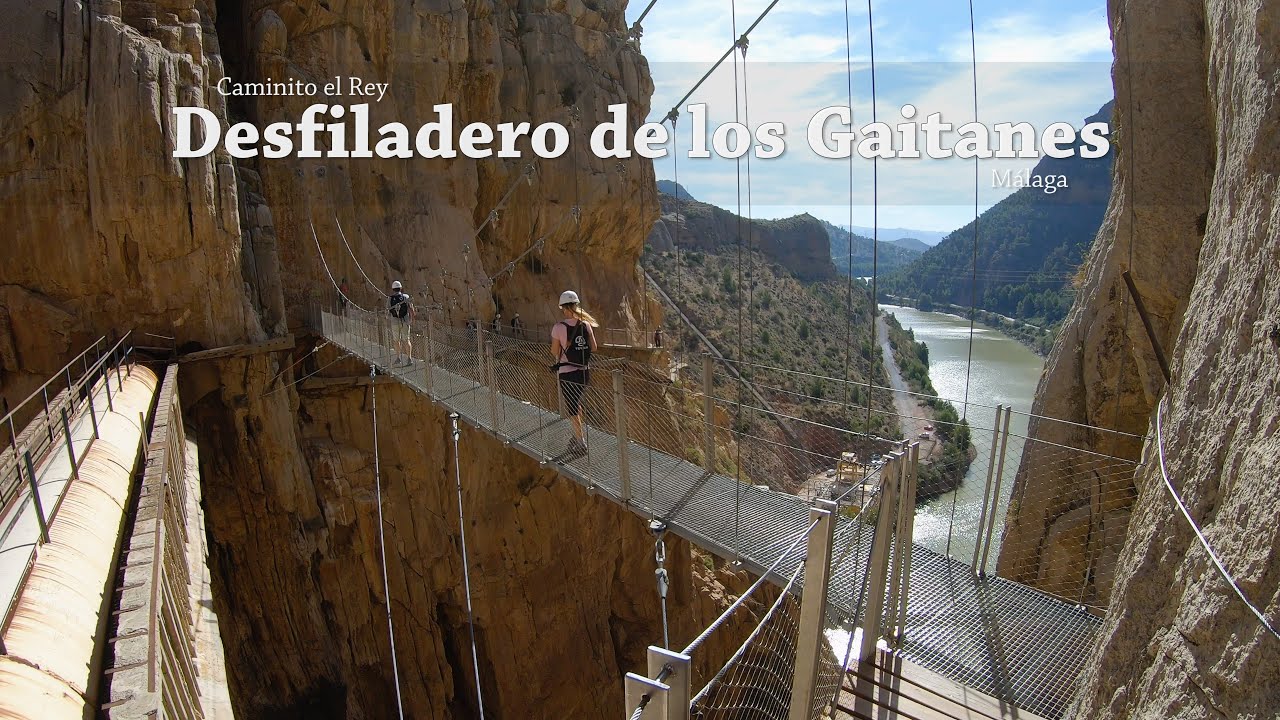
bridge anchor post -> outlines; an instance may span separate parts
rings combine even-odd
[[[691,680],[691,657],[686,655],[651,645],[648,649],[648,672],[650,677],[656,678],[663,677],[663,681],[668,687],[665,720],[690,720]]]
[[[632,673],[627,673],[624,679],[624,720],[666,720],[669,716],[669,696],[671,688],[667,684]],[[635,713],[644,702],[644,708],[637,717]]]
[[[881,470],[881,489],[878,500],[878,510],[871,551],[867,602],[864,614],[863,632],[859,655],[859,674],[870,673],[877,644],[882,632],[882,620],[885,604],[886,585],[888,580],[890,547],[892,543],[893,517],[896,508],[899,482],[899,467],[902,462],[902,451],[894,451]]]
[[[817,525],[809,536],[804,586],[801,602],[801,612],[789,714],[789,720],[810,720],[815,697],[823,635],[834,525],[832,511],[816,507],[811,509],[811,521],[816,521]],[[827,506],[832,506],[830,502],[823,501]]]
[[[995,469],[998,444],[1000,437],[1000,426],[1002,414],[1004,410],[1003,405],[997,405],[995,419],[993,423],[993,433],[987,471],[983,502],[980,513],[975,542],[972,565],[975,574],[981,575],[980,562],[983,553],[984,535],[983,531],[986,524],[989,511],[989,506],[993,505],[991,499],[993,475]]]

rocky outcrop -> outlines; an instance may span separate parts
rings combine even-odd
[[[1091,453],[1137,461],[1152,410],[1165,386],[1155,355],[1120,274],[1131,271],[1163,348],[1173,347],[1196,273],[1214,179],[1213,118],[1209,112],[1208,69],[1200,62],[1204,40],[1196,2],[1182,2],[1180,13],[1112,10],[1117,33],[1115,68],[1117,107],[1113,122],[1113,143],[1117,149],[1111,203],[1086,263],[1087,272],[1077,290],[1077,301],[1059,335],[1038,390],[1033,413],[1082,425],[1032,418],[1028,434],[1042,443],[1028,443],[1012,496],[1023,499],[1010,509],[998,567],[1000,574],[1091,605],[1105,606],[1110,596],[1117,558],[1138,489],[1122,464]],[[1131,34],[1120,19],[1124,18],[1141,29]],[[1113,429],[1119,433],[1096,432],[1080,425]],[[1090,453],[1074,453],[1063,448],[1081,448]]]
[[[348,278],[357,303],[378,303],[339,235],[377,286],[400,278],[420,303],[444,306],[458,326],[468,314],[486,318],[499,307],[519,309],[529,326],[552,319],[559,290],[573,286],[605,324],[627,326],[659,313],[644,303],[635,262],[658,205],[649,161],[599,161],[585,147],[585,130],[603,120],[607,104],[625,102],[632,122],[646,116],[652,87],[644,58],[624,41],[623,2],[449,0],[434,3],[231,0],[126,0],[78,4],[43,0],[13,10],[0,32],[7,63],[0,78],[0,223],[11,230],[0,274],[0,389],[11,400],[97,335],[133,331],[166,336],[148,343],[196,349],[259,341],[289,331],[303,337],[309,304],[333,299],[329,275]],[[239,717],[388,717],[394,702],[374,517],[368,388],[353,383],[367,371],[303,343],[295,357],[252,356],[184,365],[182,395],[191,436],[199,442],[215,600],[226,645],[230,692]],[[466,434],[462,459],[485,705],[497,716],[599,717],[621,706],[621,672],[642,667],[644,646],[662,636],[645,524],[479,435]],[[379,412],[392,436],[381,445],[391,590],[405,705],[425,718],[474,717],[476,712],[443,416],[401,387],[379,386]],[[218,81],[317,80],[334,76],[390,83],[385,98],[371,104],[372,123],[431,121],[435,104],[452,103],[458,121],[574,123],[575,149],[561,159],[530,164],[527,160],[233,159],[221,149],[204,158],[174,160],[173,106],[204,106],[223,123],[297,121],[306,105],[326,99],[292,96],[223,97]],[[673,635],[687,637],[698,624],[687,546],[673,541]],[[352,386],[298,395],[289,380],[322,369],[325,376],[351,376]]]
[[[798,280],[809,281],[831,279],[837,275],[831,256],[831,242],[822,222],[807,214],[779,220],[750,220],[718,207],[691,199],[685,200],[664,194],[660,196],[663,215],[650,232],[649,243],[656,252],[673,251],[678,244],[683,251],[700,250],[710,252],[724,252],[737,247],[740,241],[744,250],[753,249],[784,268]]]
[[[1280,646],[1222,580],[1167,493],[1161,465],[1241,589],[1274,624],[1280,610],[1280,568],[1275,476],[1280,472],[1280,287],[1272,279],[1280,261],[1275,209],[1280,198],[1275,137],[1280,10],[1268,2],[1179,1],[1156,6],[1118,0],[1112,3],[1120,151],[1116,164],[1116,194],[1094,251],[1078,303],[1054,353],[1036,408],[1051,415],[1149,434],[1147,439],[1109,438],[1041,422],[1031,433],[1108,453],[1143,458],[1125,502],[1091,504],[1086,488],[1044,477],[1053,498],[1035,517],[1024,511],[1018,523],[1067,537],[1074,522],[1078,537],[1109,537],[1114,579],[1099,566],[1095,589],[1108,611],[1070,715],[1078,718],[1272,717],[1280,703]],[[1151,315],[1158,339],[1170,356],[1173,377],[1167,388],[1117,275],[1130,267]],[[1023,550],[1009,540],[1022,530],[1011,526],[1005,553]],[[1001,555],[1002,574],[1013,556]],[[1164,432],[1155,437],[1157,414]]]

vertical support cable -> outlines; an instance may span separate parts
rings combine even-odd
[[[458,412],[450,413],[455,464],[455,476],[459,513],[459,521],[464,579],[473,666],[480,720],[485,718],[475,636],[475,628],[469,577],[469,566],[466,539],[462,489],[460,475],[460,462],[459,449],[460,433]]]
[[[396,653],[387,568],[382,507],[382,496],[380,478],[380,465],[376,408],[376,366],[371,366],[370,372],[371,404],[374,455],[375,483],[380,548],[384,586],[384,596],[393,670],[394,683],[399,720],[405,718],[398,671],[398,662]]]
[[[873,200],[873,238],[872,251],[873,267],[869,319],[871,339],[871,355],[867,378],[866,416],[864,432],[871,433],[872,397],[874,370],[876,366],[876,350],[877,340],[876,323],[878,302],[878,156],[873,156],[873,180],[872,184]],[[867,0],[869,44],[871,67],[871,99],[873,123],[878,122],[876,69],[874,35],[873,10],[872,0]],[[850,228],[849,240],[852,244],[852,228]]]

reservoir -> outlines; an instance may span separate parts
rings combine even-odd
[[[970,322],[958,316],[882,304],[884,313],[895,315],[902,327],[912,329],[916,340],[928,345],[931,381],[940,396],[952,401],[957,411],[967,417],[973,432],[973,443],[979,454],[962,483],[956,490],[921,504],[917,510],[914,541],[942,553],[948,552],[948,534],[952,536],[949,553],[960,560],[971,562],[985,485],[996,404],[1004,405],[1016,411],[1009,426],[1013,436],[1024,436],[1036,389],[1045,361],[1019,342],[981,324],[974,326],[970,364]],[[1005,462],[993,542],[986,567],[994,569],[1004,517],[1020,458],[1021,441],[1011,437]],[[968,382],[968,406],[963,402]]]

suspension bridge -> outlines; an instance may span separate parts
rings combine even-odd
[[[976,451],[977,476],[985,476],[983,515],[977,528],[957,528],[951,554],[912,542],[921,446],[888,440],[884,465],[864,465],[857,478],[835,476],[833,499],[815,503],[743,475],[741,469],[726,469],[725,446],[752,445],[816,476],[848,459],[841,448],[866,447],[867,436],[827,427],[813,442],[787,446],[785,438],[764,438],[724,421],[737,399],[725,396],[728,377],[718,383],[716,365],[707,355],[680,364],[702,368],[702,382],[671,381],[650,367],[624,359],[594,358],[593,379],[584,396],[587,451],[567,451],[572,432],[542,344],[479,329],[448,327],[434,312],[421,313],[413,327],[397,328],[399,320],[350,308],[315,312],[319,333],[331,343],[435,403],[569,479],[725,559],[737,561],[800,603],[820,585],[820,633],[824,640],[811,700],[834,698],[844,651],[837,640],[861,633],[862,656],[871,656],[879,639],[889,642],[896,656],[1016,707],[1049,718],[1060,716],[1101,619],[1099,611],[1066,597],[1079,588],[1035,588],[986,572],[995,563],[996,516],[1010,500],[1017,465],[1008,448],[1033,442],[1008,433],[1009,411],[991,428],[970,429],[976,445],[985,438],[993,452]],[[1039,452],[1055,473],[1073,463],[1085,485],[1103,478],[1118,487],[1132,478],[1133,462],[1059,446],[1054,453]],[[830,522],[827,569],[805,568],[824,524]],[[1077,566],[1060,573],[1084,583],[1093,568]],[[712,681],[695,710],[709,711],[717,684]],[[815,425],[810,420],[778,415],[777,420],[799,427]],[[800,617],[783,609],[769,617]]]

